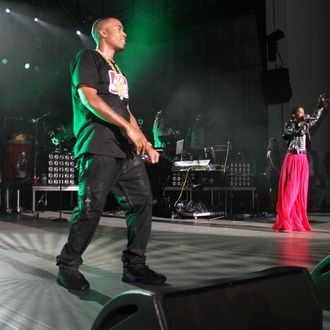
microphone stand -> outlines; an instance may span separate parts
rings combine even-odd
[[[47,117],[49,114],[50,113],[46,113],[42,115],[41,115],[38,117],[28,120],[28,122],[34,125],[35,125],[34,134],[35,134],[34,141],[34,161],[33,176],[32,185],[38,185],[37,170],[37,154],[38,156],[37,147],[37,143],[38,131],[39,131],[38,127],[39,121],[43,118]]]

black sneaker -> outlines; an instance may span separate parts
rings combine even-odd
[[[66,289],[75,290],[87,290],[90,286],[89,282],[86,279],[82,273],[80,273],[78,269],[65,268],[61,267],[60,266],[59,271],[57,278],[57,283],[66,288]]]
[[[122,279],[123,282],[132,283],[138,283],[152,285],[158,285],[162,284],[167,280],[166,276],[163,275],[159,273],[157,273],[151,270],[147,265],[141,264],[137,264],[137,265],[125,267],[123,272]]]

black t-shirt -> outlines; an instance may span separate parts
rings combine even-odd
[[[115,71],[110,66],[102,56],[95,50],[86,49],[79,52],[71,62],[70,68],[72,79],[73,122],[73,128],[74,134],[77,140],[74,147],[75,158],[84,153],[91,153],[101,155],[108,155],[120,158],[126,158],[132,151],[132,146],[122,129],[98,117],[83,104],[79,96],[78,89],[78,84],[84,84],[97,90],[97,95],[103,99],[111,108],[124,118],[129,121],[129,113],[127,109],[128,99],[128,86],[126,78]],[[116,81],[121,78],[122,92],[118,93]]]

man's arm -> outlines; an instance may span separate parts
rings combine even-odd
[[[151,143],[147,141],[146,137],[147,144],[145,147],[145,151],[148,155],[149,156],[148,161],[150,161],[152,164],[157,163],[158,163],[159,159],[159,153],[153,148]],[[130,115],[130,124],[144,136],[144,135],[139,126],[136,120],[129,107],[129,105],[127,105],[127,109]]]
[[[130,110],[129,105],[127,105],[127,109],[129,113],[130,117],[130,124],[135,128],[140,131],[141,131],[142,135],[143,134],[141,130],[139,125],[138,124],[136,119]]]
[[[81,83],[78,88],[79,95],[83,104],[95,115],[101,119],[111,123],[123,129],[128,137],[135,145],[137,154],[144,153],[148,145],[148,141],[139,128],[135,120],[137,127],[137,129],[134,125],[134,120],[133,124],[121,116],[116,112],[101,99],[97,94],[96,89],[87,86]]]

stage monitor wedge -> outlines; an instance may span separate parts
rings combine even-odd
[[[205,281],[198,287],[180,289],[169,286],[164,286],[153,291],[137,290],[124,292],[108,302],[102,310],[95,321],[92,330],[126,330],[130,329],[139,330],[238,330],[292,330],[305,329],[322,330],[322,309],[317,297],[313,283],[307,269],[299,267],[276,267],[238,277],[220,280]]]

